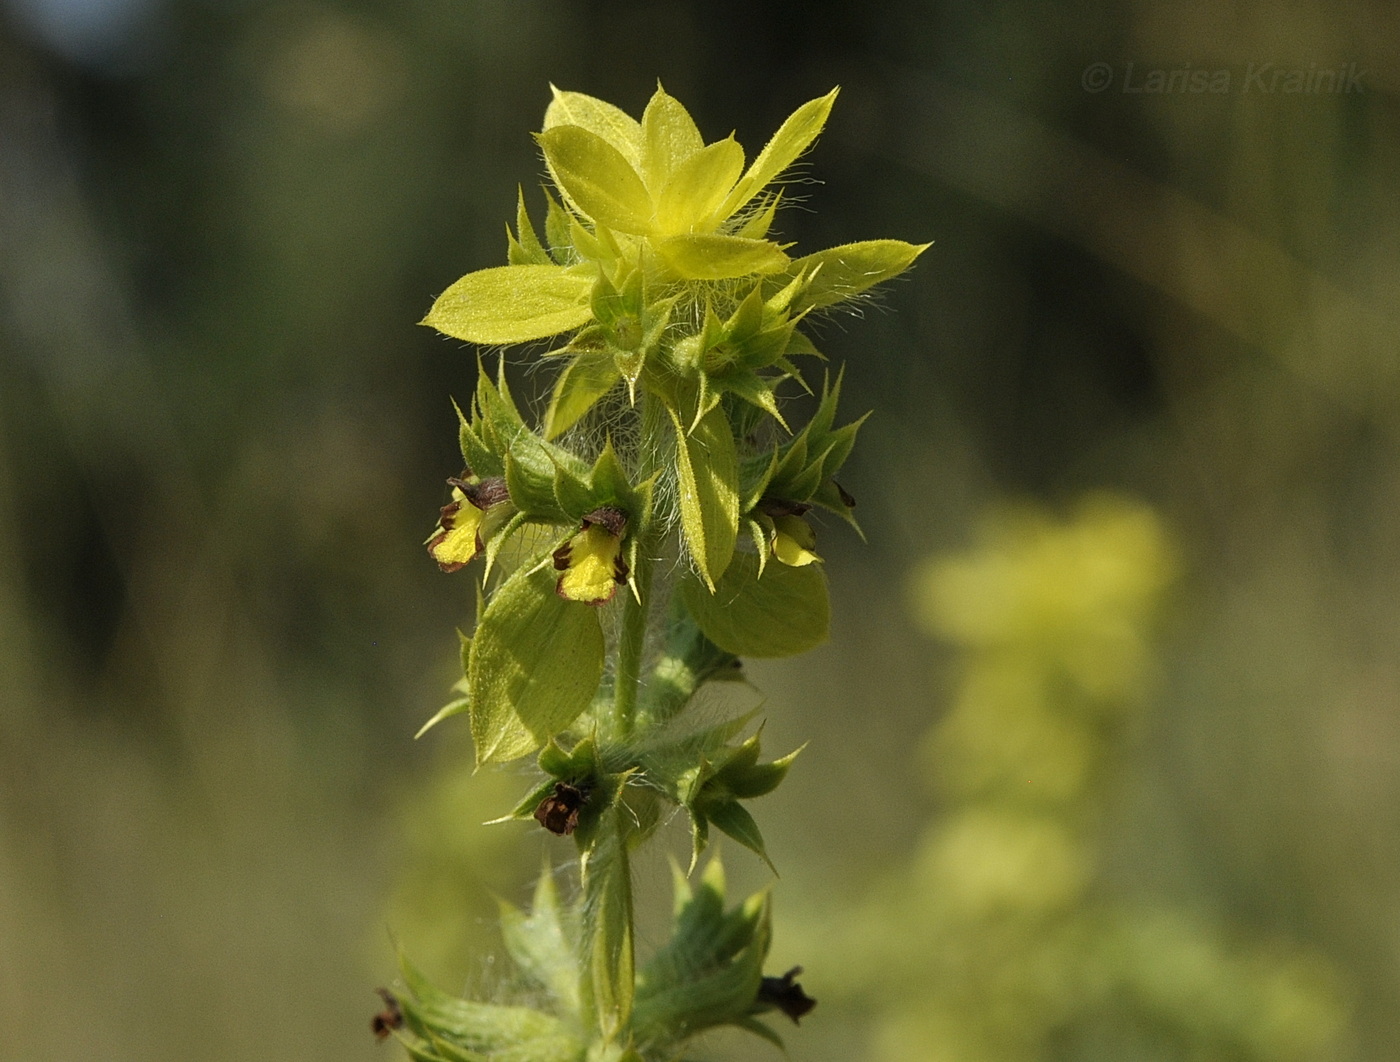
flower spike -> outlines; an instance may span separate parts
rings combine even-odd
[[[801,105],[755,155],[730,136],[707,143],[691,114],[659,85],[639,119],[593,96],[555,89],[536,140],[547,175],[543,218],[532,219],[519,191],[503,263],[469,273],[443,291],[423,321],[448,337],[492,347],[549,340],[540,353],[553,371],[541,424],[511,394],[503,352],[498,373],[479,365],[474,396],[456,415],[464,465],[427,547],[443,571],[456,571],[482,553],[473,627],[461,635],[458,695],[427,724],[466,714],[479,768],[538,753],[536,777],[506,818],[537,823],[551,846],[565,844],[576,853],[578,901],[561,904],[547,867],[530,914],[502,904],[502,936],[519,975],[510,1005],[452,999],[404,962],[402,990],[388,994],[374,1030],[401,1040],[414,1060],[518,1059],[522,1062],[648,1062],[689,1057],[686,1041],[710,1028],[731,1025],[783,1046],[764,1014],[800,1019],[813,1006],[792,969],[778,977],[763,972],[772,934],[767,890],[728,906],[722,866],[714,856],[693,887],[677,865],[675,920],[670,938],[638,963],[630,855],[679,809],[690,819],[692,866],[718,832],[773,865],[751,805],[783,782],[798,752],[762,763],[758,734],[739,740],[757,710],[714,721],[696,696],[707,683],[742,678],[740,659],[792,657],[822,643],[831,629],[828,584],[809,511],[823,509],[853,524],[853,499],[837,482],[864,418],[837,426],[840,371],[824,378],[819,396],[802,377],[801,357],[825,358],[804,332],[810,322],[908,269],[926,245],[875,239],[800,255],[774,225],[784,185],[826,125],[837,90]],[[816,402],[810,417],[785,401],[801,389]]]

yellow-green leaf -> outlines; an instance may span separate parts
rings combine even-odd
[[[663,187],[671,174],[704,146],[702,137],[686,109],[659,86],[649,102],[641,120],[641,171],[649,187],[655,191]]]
[[[582,212],[595,221],[621,232],[644,234],[650,230],[654,208],[649,194],[634,166],[617,148],[594,132],[579,126],[565,125],[549,129],[537,136],[549,168],[559,186]]]
[[[544,421],[544,434],[547,439],[554,439],[574,424],[622,378],[610,351],[583,353],[573,358],[558,377]]]
[[[798,655],[824,642],[829,634],[829,606],[826,580],[819,565],[796,567],[770,562],[759,577],[759,558],[751,553],[736,553],[726,572],[718,579],[713,595],[693,582],[683,585],[684,601],[701,631],[716,645],[738,656],[768,658]]]
[[[507,227],[509,246],[509,260],[511,265],[538,264],[548,265],[553,262],[548,253],[540,243],[527,212],[523,195],[523,189],[518,188],[517,225],[516,234],[512,235]]]
[[[448,718],[469,711],[470,703],[469,698],[459,698],[450,702],[442,708],[422,726],[414,736],[416,740],[420,738],[431,728]]]
[[[744,156],[741,146],[731,137],[702,148],[675,168],[662,189],[657,203],[657,231],[665,233],[712,232],[722,219],[717,211],[743,170]]]
[[[762,195],[756,204],[752,206],[743,218],[740,227],[733,231],[734,235],[750,238],[761,239],[768,237],[778,207],[783,199],[780,191]]]
[[[715,234],[675,235],[658,241],[654,245],[663,261],[680,277],[687,279],[716,280],[779,272],[787,267],[790,260],[777,244],[768,241]]]
[[[501,901],[501,927],[505,945],[515,963],[526,976],[546,988],[566,1017],[577,1020],[581,1015],[581,988],[576,949],[569,924],[560,908],[553,872],[546,863],[546,870],[537,880],[531,912],[528,916],[510,904]]]
[[[605,813],[594,842],[582,854],[581,866],[585,909],[591,913],[584,931],[591,933],[585,947],[591,960],[588,970],[598,1027],[606,1037],[613,1038],[626,1028],[631,1015],[635,991],[635,965],[633,931],[633,904],[622,806],[614,805]]]
[[[675,430],[682,530],[688,547],[706,583],[712,587],[730,564],[738,532],[738,474],[736,453],[731,429],[722,409],[717,407],[702,417],[692,432],[687,433],[673,410],[671,416]]]
[[[544,131],[563,125],[579,126],[603,138],[621,153],[632,166],[640,168],[641,159],[642,130],[638,122],[613,104],[578,92],[562,91],[552,86],[553,97],[546,111],[543,126]]]
[[[839,90],[835,88],[827,95],[804,104],[787,119],[758,156],[727,198],[722,209],[725,217],[732,215],[786,169],[811,145],[823,128]]]
[[[555,265],[510,265],[479,270],[461,278],[440,295],[422,323],[455,338],[482,344],[511,344],[550,336],[579,327],[592,317],[589,301],[593,280]]]
[[[531,568],[521,568],[496,591],[486,608],[471,643],[467,674],[471,710],[471,722],[478,763],[504,762],[532,752],[569,726],[590,703],[603,672],[604,640],[596,609],[562,600],[555,592],[555,572],[546,562]]]
[[[723,832],[759,855],[772,871],[776,874],[776,868],[767,854],[760,830],[752,816],[738,801],[727,801],[709,808],[706,813],[709,820]]]
[[[771,415],[785,430],[791,431],[777,404],[773,382],[757,376],[750,372],[742,371],[723,378],[716,382],[719,389],[732,393]]]
[[[930,244],[916,245],[897,240],[871,240],[843,245],[818,252],[793,261],[788,268],[788,274],[794,276],[804,273],[810,278],[804,289],[795,298],[791,308],[794,313],[835,304],[858,294],[905,271]]]
[[[454,1049],[453,1059],[486,1057],[473,1052],[486,1052],[494,1058],[505,1052],[516,1058],[576,1058],[581,1047],[559,1018],[528,1006],[490,1004],[455,997],[435,987],[400,951],[399,961],[410,996],[398,998],[410,1022],[429,1027],[432,1032],[450,1039]]]

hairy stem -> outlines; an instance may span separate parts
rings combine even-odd
[[[637,563],[630,576],[637,595],[628,592],[624,602],[621,629],[617,650],[616,683],[614,701],[614,720],[617,736],[623,739],[631,735],[635,723],[641,668],[645,647],[652,566],[653,562],[647,543],[644,539],[638,552]]]
[[[634,569],[630,574],[630,592],[624,602],[620,636],[618,640],[613,720],[616,735],[624,739],[632,734],[637,720],[637,707],[642,665],[645,655],[648,621],[651,606],[652,576],[659,539],[654,522],[649,520],[638,532],[638,548]],[[666,439],[667,424],[663,407],[644,389],[639,396],[640,435],[635,474],[640,482],[653,477],[659,466],[661,449]]]

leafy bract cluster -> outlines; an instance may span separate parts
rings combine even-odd
[[[399,1001],[413,1057],[429,1062],[486,1057],[529,1059],[670,1058],[686,1035],[728,1022],[777,1038],[753,1018],[767,999],[795,1020],[812,1005],[791,978],[762,978],[769,936],[766,898],[724,912],[719,864],[712,860],[698,893],[680,881],[676,935],[646,967],[634,966],[629,853],[676,809],[691,821],[692,870],[714,827],[768,860],[759,826],[744,804],[780,785],[797,753],[763,763],[757,734],[743,736],[754,714],[697,723],[684,712],[705,683],[739,677],[741,657],[781,657],[806,651],[826,638],[830,606],[811,513],[823,510],[854,524],[852,498],[836,481],[862,422],[836,424],[842,374],[825,374],[816,393],[802,380],[796,360],[822,357],[800,326],[907,269],[924,248],[893,239],[854,243],[796,258],[772,233],[783,178],[823,129],[837,92],[803,104],[751,161],[732,136],[707,145],[684,107],[658,87],[639,121],[589,95],[556,91],[537,138],[550,179],[541,238],[521,199],[505,265],[471,272],[442,293],[423,322],[458,340],[493,346],[552,339],[543,361],[558,368],[540,423],[522,413],[504,372],[481,372],[472,401],[457,413],[464,472],[450,479],[451,495],[426,546],[443,571],[479,570],[476,629],[462,640],[461,694],[428,723],[467,713],[480,766],[537,754],[538,781],[505,819],[532,820],[577,843],[582,889],[576,910],[561,915],[552,892],[539,893],[531,917],[506,911],[507,941],[524,978],[550,997],[544,1009],[499,1008],[442,999],[407,967],[408,994]],[[779,393],[788,380],[815,400],[806,424],[790,424]]]
[[[508,234],[510,264],[467,274],[441,295],[423,322],[455,338],[492,346],[563,337],[549,356],[562,363],[541,435],[554,440],[621,384],[635,405],[641,394],[656,402],[667,460],[658,470],[679,508],[683,538],[696,572],[710,590],[730,566],[741,526],[751,520],[766,531],[765,502],[805,507],[779,516],[797,518],[813,503],[846,518],[851,507],[830,481],[848,452],[855,430],[829,439],[837,388],[823,405],[821,430],[787,451],[786,479],[765,480],[766,462],[743,477],[746,439],[758,424],[737,407],[746,405],[784,425],[776,391],[786,379],[801,379],[793,358],[820,355],[798,326],[807,315],[856,297],[908,268],[924,247],[895,240],[867,240],[793,259],[770,232],[783,192],[772,185],[810,146],[826,122],[836,91],[801,106],[750,164],[733,136],[706,146],[686,110],[659,88],[639,122],[605,101],[557,90],[538,140],[558,196],[548,192],[543,242],[520,199],[515,234]]]
[[[608,1043],[598,1027],[595,994],[608,994],[589,967],[577,961],[586,927],[579,913],[561,902],[553,876],[546,870],[538,880],[529,914],[501,901],[502,936],[529,1003],[477,1002],[455,998],[437,988],[405,957],[401,958],[406,990],[394,996],[399,1035],[414,1062],[471,1062],[507,1058],[515,1062],[641,1062],[648,1058],[673,1058],[684,1040],[719,1025],[734,1024],[781,1046],[783,1042],[759,1017],[783,1003],[765,995],[762,966],[771,942],[770,904],[765,891],[727,908],[725,874],[719,861],[711,861],[695,887],[676,868],[672,936],[646,963],[629,986],[630,1043]]]

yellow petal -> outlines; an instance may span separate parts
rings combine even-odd
[[[773,518],[775,528],[772,546],[774,554],[781,563],[796,567],[804,566],[822,559],[814,552],[816,541],[815,532],[805,520],[795,515],[782,515]]]
[[[612,598],[618,584],[621,539],[599,524],[590,524],[572,538],[566,546],[556,554],[556,565],[561,558],[566,558],[567,565],[557,583],[557,592],[567,599],[595,605],[604,603]]]
[[[478,533],[484,513],[470,503],[460,489],[453,488],[453,502],[443,507],[437,531],[427,542],[428,551],[444,572],[454,572],[467,564],[476,556],[480,549]]]

